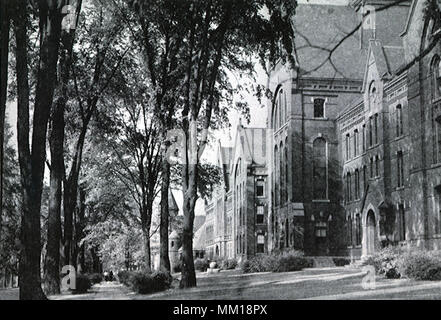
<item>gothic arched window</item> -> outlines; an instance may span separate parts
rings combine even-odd
[[[322,200],[327,198],[327,149],[326,139],[322,138],[317,138],[313,143],[313,198]]]

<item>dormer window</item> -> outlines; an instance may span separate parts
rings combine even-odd
[[[324,118],[324,113],[325,99],[320,98],[316,98],[315,100],[314,98],[314,118]]]

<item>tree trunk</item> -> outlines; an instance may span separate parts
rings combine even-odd
[[[79,256],[80,256],[79,263],[78,271],[84,272],[85,268],[84,263],[84,259],[81,259],[81,252],[83,252],[84,247],[84,243],[78,248],[78,244],[84,237],[84,229],[86,224],[85,219],[85,213],[86,207],[85,203],[86,199],[86,193],[82,186],[79,189],[79,193],[77,209],[78,215],[77,213],[78,220],[76,224],[75,233],[75,248],[74,252],[73,261],[77,262]],[[78,265],[78,263],[75,264]]]
[[[169,228],[169,207],[168,198],[170,182],[170,165],[167,159],[163,159],[162,164],[162,174],[161,197],[161,202],[160,225],[160,270],[170,273],[171,271],[169,255],[169,242],[168,238]]]
[[[197,133],[197,121],[193,116],[187,131],[186,134],[186,143],[187,149],[185,150],[186,160],[183,166],[183,181],[184,199],[183,212],[184,216],[183,237],[182,273],[180,285],[181,288],[196,287],[196,279],[193,256],[193,236],[194,214],[195,205],[197,200],[197,188],[198,166]]]
[[[27,0],[16,1],[15,27],[16,31],[16,46],[18,102],[18,144],[21,181],[23,192],[21,242],[19,273],[20,279],[20,299],[25,300],[46,299],[41,287],[40,261],[41,249],[41,235],[40,216],[41,200],[46,154],[46,142],[47,126],[53,99],[56,77],[56,71],[61,29],[61,12],[57,2],[51,1],[39,1],[40,58],[37,76],[36,94],[35,99],[32,138],[32,151],[29,145],[29,101],[30,93],[28,81],[27,52],[27,25],[28,21],[27,8]]]
[[[50,175],[50,186],[49,199],[47,253],[45,263],[45,274],[44,278],[46,295],[60,294],[60,254],[61,226],[62,183],[64,170],[63,148],[64,140],[64,103],[58,100],[53,113],[52,124],[52,129],[50,135],[51,166]]]
[[[66,103],[68,99],[67,89],[72,61],[72,51],[75,33],[71,30],[64,30],[61,37],[62,41],[62,48],[60,54],[60,72],[58,84],[56,91],[56,96],[52,118],[52,129],[50,135],[51,166],[48,223],[47,258],[45,264],[45,289],[48,294],[56,294],[60,293],[60,243],[62,239],[61,220],[62,186],[65,171],[64,156],[64,134],[65,126],[64,115]],[[81,9],[82,1],[77,1],[77,16]]]
[[[9,38],[9,34],[10,22],[8,9],[6,4],[7,0],[0,0],[0,40],[0,240],[1,242],[2,228],[3,198],[3,184],[4,150],[4,138],[5,118],[7,95],[8,73]]]
[[[146,265],[145,270],[147,272],[151,272],[151,258],[150,239],[150,227],[143,227],[142,229],[144,241],[144,247],[145,261]]]

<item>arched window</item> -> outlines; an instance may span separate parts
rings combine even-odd
[[[324,118],[324,113],[325,99],[320,98],[316,98],[315,100],[314,98],[314,118]]]
[[[319,200],[327,199],[327,146],[325,138],[316,138],[313,143],[313,198]]]
[[[435,55],[432,60],[431,67],[432,81],[432,97],[433,99],[437,99],[441,97],[441,61],[438,55]]]
[[[371,110],[376,102],[377,102],[377,98],[378,96],[377,90],[375,86],[375,81],[372,81],[369,88],[369,109]]]

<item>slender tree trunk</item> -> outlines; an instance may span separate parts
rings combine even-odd
[[[170,273],[171,271],[169,255],[169,242],[168,238],[169,234],[169,205],[168,200],[170,181],[170,164],[167,159],[163,158],[162,165],[162,170],[161,201],[160,226],[160,270]]]
[[[75,248],[74,252],[73,261],[79,262],[79,266],[78,271],[84,272],[85,268],[84,263],[81,258],[81,253],[84,247],[84,243],[78,248],[78,243],[84,238],[85,218],[85,213],[86,207],[85,203],[86,199],[86,193],[83,187],[79,187],[79,193],[77,209],[78,215],[77,213],[78,220],[76,224],[75,233]],[[75,264],[78,265],[78,263]]]
[[[3,182],[4,152],[5,118],[7,95],[8,73],[9,36],[10,22],[7,0],[0,0],[0,40],[0,240],[1,242],[2,228],[3,194]]]
[[[192,119],[186,133],[186,145],[187,147],[185,151],[186,156],[186,160],[183,166],[183,178],[184,200],[183,211],[184,215],[183,238],[182,271],[180,286],[182,288],[196,287],[196,278],[194,266],[193,247],[193,239],[194,213],[197,197],[198,158],[197,141],[197,119]]]

